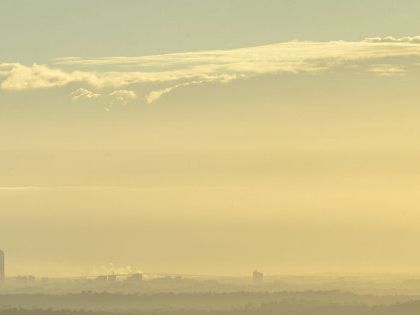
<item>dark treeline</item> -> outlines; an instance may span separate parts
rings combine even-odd
[[[166,310],[119,312],[103,312],[68,310],[54,310],[36,309],[32,310],[12,309],[6,309],[0,310],[0,315],[284,315],[378,315],[416,315],[420,314],[420,301],[401,303],[390,305],[370,306],[364,305],[328,304],[300,301],[285,301],[280,303],[265,304],[257,307],[249,307],[227,310]]]
[[[342,304],[361,304],[368,305],[391,304],[410,301],[418,298],[406,296],[384,296],[360,295],[336,291],[304,291],[302,292],[256,292],[208,293],[169,293],[147,294],[124,294],[84,292],[77,294],[49,295],[45,294],[8,294],[0,295],[0,308],[36,308],[101,310],[144,309],[202,309],[206,310],[213,309],[227,309],[262,305],[290,300],[315,301],[326,303],[336,302]]]
[[[209,292],[193,293],[126,294],[84,292],[76,294],[53,295],[39,294],[8,294],[0,295],[0,315],[160,315],[296,315],[415,315],[420,315],[420,298],[405,296],[383,296],[361,295],[336,291],[306,291],[302,292],[248,292],[214,293]]]

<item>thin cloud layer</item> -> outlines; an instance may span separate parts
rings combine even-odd
[[[59,88],[71,84],[77,84],[81,86],[73,98],[96,98],[101,92],[86,92],[88,87],[96,89],[111,89],[119,91],[129,91],[124,89],[129,86],[158,84],[164,86],[145,95],[146,103],[154,103],[161,97],[180,87],[213,82],[222,83],[268,74],[318,72],[326,70],[346,63],[355,64],[362,61],[366,66],[366,71],[384,75],[403,74],[406,70],[397,64],[380,67],[382,59],[390,57],[420,57],[420,36],[398,38],[390,37],[378,38],[380,37],[368,38],[359,42],[334,41],[328,42],[318,42],[296,41],[229,50],[217,50],[134,57],[115,57],[93,58],[69,57],[56,59],[53,65],[40,65],[36,64],[29,66],[18,63],[0,63],[0,89],[20,91],[31,89]],[[136,97],[135,93],[118,92],[112,96],[123,103]]]

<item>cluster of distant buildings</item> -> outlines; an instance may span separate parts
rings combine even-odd
[[[113,274],[111,275],[105,275],[99,276],[94,278],[95,281],[104,283],[105,282],[116,282],[119,276],[120,277],[122,276]],[[126,280],[128,282],[132,282],[132,283],[141,281],[143,279],[143,275],[140,273],[133,273],[135,274],[127,275],[122,275]]]
[[[4,252],[0,249],[0,283],[5,282],[5,256]],[[99,276],[95,278],[96,281],[101,282],[113,282],[117,281],[118,275],[102,275],[104,276]],[[252,280],[254,284],[262,283],[264,279],[263,273],[256,270],[252,273]],[[136,273],[126,277],[126,282],[138,282],[143,279],[143,275],[140,273]],[[18,277],[15,279],[19,282],[30,282],[36,280],[32,275],[28,277]]]
[[[0,249],[0,284],[5,282],[5,256],[4,252]],[[114,282],[118,280],[116,279],[122,275],[103,275],[105,276],[89,277],[93,280],[99,282]],[[14,277],[14,281],[19,284],[29,284],[35,282],[37,279],[33,276],[20,276]],[[124,275],[127,282],[132,283],[138,282],[143,279],[143,275],[140,273],[136,273],[129,275]],[[40,280],[46,281],[49,279],[43,278]]]

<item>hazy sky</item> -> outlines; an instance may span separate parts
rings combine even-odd
[[[147,272],[175,272],[215,274],[247,274],[256,267],[267,273],[390,271],[395,272],[420,272],[420,254],[416,249],[420,239],[420,130],[419,119],[420,47],[419,0],[406,0],[196,1],[165,0],[141,1],[45,1],[0,0],[0,246],[7,254],[9,274],[70,275],[101,272],[111,263],[118,268],[132,267]]]

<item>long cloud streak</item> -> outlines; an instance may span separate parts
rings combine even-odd
[[[318,72],[348,62],[367,61],[375,61],[388,57],[402,57],[413,56],[420,57],[420,36],[397,38],[390,37],[380,38],[370,38],[357,42],[336,41],[326,42],[313,42],[297,41],[237,49],[179,53],[149,56],[133,57],[116,57],[94,58],[69,57],[56,59],[53,65],[40,65],[36,64],[28,66],[17,63],[0,63],[0,88],[4,90],[22,90],[61,87],[73,83],[90,86],[97,89],[110,88],[120,88],[132,85],[161,83],[170,85],[157,91],[152,91],[147,97],[148,102],[156,101],[161,96],[179,87],[200,83],[213,82],[226,82],[260,75],[287,72],[291,73],[312,72]],[[104,67],[116,70],[100,70]]]

